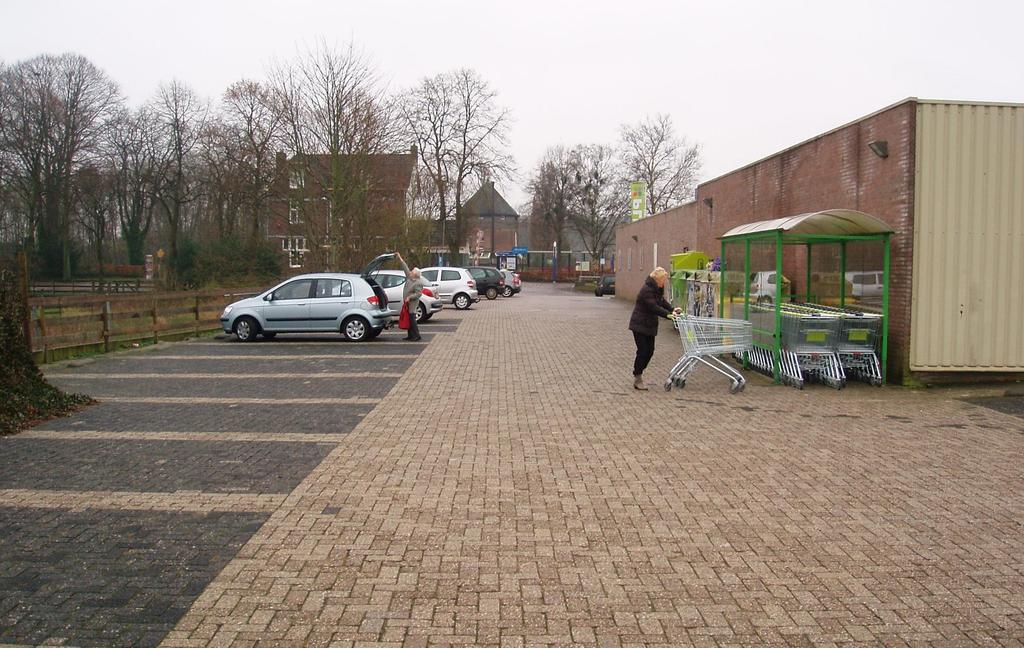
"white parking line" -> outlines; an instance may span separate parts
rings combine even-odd
[[[245,379],[257,377],[287,378],[292,379],[319,378],[339,379],[354,378],[401,378],[403,373],[362,372],[342,373],[323,372],[319,373],[265,373],[259,374],[251,372],[242,374],[236,373],[90,373],[60,372],[47,374],[47,378],[94,379],[205,379]]]
[[[180,432],[146,431],[50,430],[30,430],[19,434],[19,438],[62,439],[156,440],[187,441],[209,441],[256,442],[322,443],[338,444],[344,438],[345,433],[330,434],[320,433],[240,432]]]
[[[225,494],[194,491],[179,491],[171,493],[138,492],[130,491],[90,491],[80,492],[16,489],[2,489],[0,493],[0,506],[66,509],[76,510],[83,509],[143,510],[198,512],[225,511],[272,512],[277,510],[288,496],[281,494]]]
[[[233,355],[165,355],[152,354],[148,355],[125,355],[116,359],[118,360],[203,360],[288,360],[335,359],[407,359],[414,360],[419,356],[415,354],[336,354],[268,355],[243,354]]]
[[[356,397],[352,398],[229,398],[207,397],[146,397],[106,396],[91,394],[101,402],[120,403],[180,404],[272,404],[277,405],[300,404],[333,405],[375,405],[380,402],[381,398]]]

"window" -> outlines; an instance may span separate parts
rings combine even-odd
[[[273,295],[273,300],[305,299],[309,297],[313,282],[312,280],[297,280],[289,283],[276,290]]]
[[[289,208],[288,223],[292,225],[301,224],[301,216],[299,206],[297,201],[291,200],[293,201],[289,201]]]
[[[382,287],[386,288],[390,288],[403,285],[407,279],[403,276],[395,275],[383,275]]]
[[[288,253],[289,259],[289,267],[294,268],[302,267],[304,253],[309,250],[306,247],[306,241],[305,237],[287,237],[282,240],[282,249]]]
[[[441,270],[441,281],[457,281],[461,279],[461,275],[458,271],[454,270]]]
[[[347,281],[339,279],[317,279],[316,298],[343,298],[352,296],[352,290],[351,283]]]
[[[486,278],[486,273],[482,269],[476,268],[469,268],[469,272],[475,279],[480,280]]]
[[[438,274],[438,270],[426,270],[421,272],[421,276],[429,281],[436,281]],[[445,271],[446,273],[450,271]]]
[[[289,180],[289,189],[298,189],[304,187],[304,172],[301,170],[293,170],[290,175]]]

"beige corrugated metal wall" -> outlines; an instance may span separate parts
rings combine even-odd
[[[924,371],[1024,371],[1024,105],[920,102],[917,109],[913,284],[910,369]]]

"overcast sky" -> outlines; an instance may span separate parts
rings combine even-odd
[[[709,179],[907,97],[1024,103],[1024,49],[1020,44],[1024,5],[1020,0],[953,2],[947,0],[704,2],[509,0],[502,2],[441,0],[419,1],[234,0],[116,1],[0,0],[0,58],[9,64],[37,54],[71,51],[85,55],[118,81],[131,104],[146,102],[160,83],[177,77],[214,101],[230,83],[243,77],[262,79],[269,63],[287,58],[321,38],[344,47],[350,40],[370,56],[393,89],[403,89],[430,75],[460,67],[474,68],[500,92],[500,101],[512,111],[511,149],[520,170],[520,180],[501,189],[518,206],[526,196],[520,186],[548,145],[614,142],[620,125],[656,113],[670,113],[679,132],[703,146],[704,179]]]

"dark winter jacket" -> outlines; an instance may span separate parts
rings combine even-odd
[[[653,278],[648,277],[637,295],[635,306],[629,322],[629,330],[639,333],[654,336],[658,334],[658,317],[667,317],[672,311],[672,307],[664,298],[664,289],[658,286]]]

